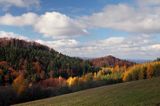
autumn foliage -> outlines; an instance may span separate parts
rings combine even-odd
[[[84,89],[100,86],[104,85],[117,83],[125,81],[129,81],[150,78],[160,76],[160,64],[159,59],[155,62],[134,65],[135,63],[124,60],[119,59],[112,56],[103,57],[91,60],[85,60],[78,58],[74,57],[70,57],[57,52],[54,50],[47,47],[34,42],[27,42],[22,40],[14,39],[0,39],[0,86],[4,86],[0,88],[0,105],[4,106],[6,102],[9,106],[12,103],[18,103],[23,102],[40,99],[53,96],[60,95],[66,93],[73,92]],[[8,95],[8,99],[5,99],[5,94]],[[13,94],[16,100],[12,100]],[[4,87],[6,89],[6,93],[5,91]]]
[[[134,66],[129,68],[124,74],[123,79],[123,81],[129,81],[143,79],[151,78],[153,77],[160,76],[160,62],[152,62],[143,64],[136,65]]]
[[[25,92],[26,87],[27,89],[27,83],[26,85],[25,79],[23,74],[21,74],[13,81],[13,85],[12,83],[14,89],[15,89],[18,94],[21,94],[24,90]]]
[[[46,87],[61,87],[66,86],[66,80],[64,78],[60,77],[58,78],[51,78],[44,80],[40,81],[41,86]]]

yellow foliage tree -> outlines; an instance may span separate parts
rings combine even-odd
[[[141,79],[152,78],[153,76],[157,77],[155,76],[160,76],[160,62],[149,62],[151,63],[138,64],[129,68],[124,74],[123,77],[123,81],[140,80],[138,79]]]
[[[68,87],[69,85],[70,87],[75,85],[78,84],[78,77],[69,77],[67,80]]]
[[[130,72],[131,71],[128,71],[124,73],[123,78],[122,80],[125,81],[130,81],[132,78]]]
[[[141,67],[141,69],[138,76],[140,80],[141,79],[146,79],[146,68],[143,64]]]
[[[93,80],[96,80],[94,81],[99,80],[101,79],[98,77],[97,78],[97,73],[95,72],[93,76]]]
[[[154,73],[153,67],[150,63],[147,67],[147,78],[152,78],[153,76],[153,71]]]

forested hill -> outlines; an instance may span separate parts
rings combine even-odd
[[[108,56],[98,58],[92,59],[91,62],[94,66],[100,67],[107,66],[116,66],[114,65],[123,66],[131,66],[136,63],[125,60],[120,59],[110,55]]]
[[[79,58],[66,56],[48,47],[35,42],[31,42],[23,40],[7,38],[0,38],[0,87],[7,87],[0,89],[0,104],[13,104],[43,98],[57,95],[67,93],[84,89],[98,86],[106,84],[111,84],[115,83],[122,82],[122,77],[124,72],[126,72],[127,68],[123,66],[128,65],[127,61],[124,62],[121,60],[111,56],[105,59],[104,64],[101,59],[96,61],[98,63],[103,63],[103,65],[99,65],[95,64],[92,60],[84,60]],[[10,97],[15,97],[14,100],[10,100]],[[8,95],[8,99],[6,99],[5,95]],[[110,66],[108,67],[101,67],[102,66]],[[128,78],[127,73],[125,78]],[[108,63],[107,64],[106,59],[108,59]],[[122,67],[116,66],[121,65]]]
[[[16,75],[13,77],[12,78],[13,73],[14,73],[18,74],[23,73],[30,81],[32,76],[36,77],[33,79],[45,79],[52,76],[53,77],[57,77],[61,76],[65,78],[69,77],[70,76],[81,76],[81,75],[90,71],[95,71],[94,69],[88,61],[85,61],[79,58],[71,57],[64,55],[48,47],[35,42],[28,42],[23,40],[7,38],[0,38],[0,79],[4,79],[5,75],[8,75],[7,78],[10,77],[10,78],[5,80],[4,82],[13,82],[8,80],[13,80]]]
[[[84,60],[79,58],[66,56],[48,47],[35,42],[30,42],[23,40],[16,39],[10,38],[0,38],[0,78],[1,84],[10,83],[18,76],[22,74],[25,75],[25,78],[32,82],[33,81],[37,82],[37,81],[45,79],[52,77],[58,77],[60,76],[64,78],[67,78],[71,76],[80,76],[87,73],[92,72],[98,71],[99,67],[106,66],[110,66],[121,65],[119,66],[125,65],[129,66],[134,64],[132,62],[124,61],[114,57],[110,56],[91,60],[92,61]]]

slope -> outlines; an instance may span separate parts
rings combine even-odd
[[[74,93],[64,95],[51,98],[47,99],[40,100],[22,104],[16,105],[19,106],[47,106],[45,105],[52,106],[159,106],[160,104],[160,77],[156,78],[152,78],[154,79],[135,81],[129,82],[113,85],[100,87],[98,88],[90,89]]]

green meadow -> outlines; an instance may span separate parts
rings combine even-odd
[[[63,95],[51,98],[34,101],[22,104],[18,104],[17,106],[160,106],[160,77],[156,78],[148,79],[144,80],[134,81],[123,83],[105,86],[90,89],[73,93]]]

